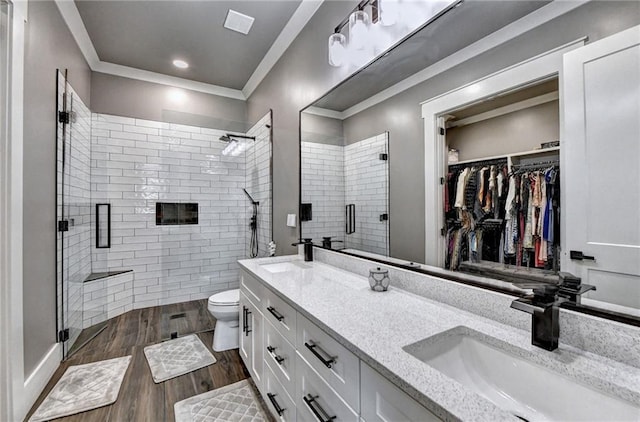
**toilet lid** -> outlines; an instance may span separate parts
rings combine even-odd
[[[239,289],[233,289],[214,294],[208,299],[209,304],[222,305],[237,305],[239,302]]]

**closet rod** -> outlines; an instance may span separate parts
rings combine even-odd
[[[448,164],[450,171],[452,168],[456,169],[460,168],[473,167],[492,165],[508,165],[507,158],[501,158],[485,160],[480,160],[471,162],[467,161],[463,163],[454,163]]]
[[[544,161],[532,163],[520,164],[513,164],[512,167],[513,171],[520,170],[531,170],[547,168],[551,166],[555,166],[559,165],[559,160],[551,160],[547,161]]]

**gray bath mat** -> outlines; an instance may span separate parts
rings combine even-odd
[[[159,383],[167,380],[196,370],[210,365],[216,362],[216,359],[197,336],[195,334],[145,347],[144,352],[151,371],[154,382]]]
[[[239,382],[229,385],[177,402],[174,406],[176,422],[221,422],[225,421],[244,422],[263,422],[268,420],[247,379]]]
[[[29,420],[32,422],[49,420],[71,415],[105,406],[114,403],[117,398],[124,377],[132,356],[118,358],[69,367]]]

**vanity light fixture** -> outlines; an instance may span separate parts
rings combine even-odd
[[[409,0],[362,0],[352,11],[348,16],[337,25],[328,40],[328,62],[331,66],[339,67],[347,63],[348,59],[354,65],[359,67],[374,58],[374,54],[378,54],[384,51],[408,33],[414,30],[423,23],[429,23],[461,4],[464,0],[431,1]],[[348,24],[348,37],[341,33]],[[405,14],[410,14],[410,20]]]
[[[178,59],[177,59],[172,62],[174,66],[181,69],[185,69],[189,67],[189,65],[186,61]]]

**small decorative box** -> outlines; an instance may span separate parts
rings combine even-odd
[[[372,269],[370,269],[368,278],[371,289],[375,291],[380,292],[387,291],[390,283],[389,275],[388,274],[388,270],[382,269],[379,267]]]

